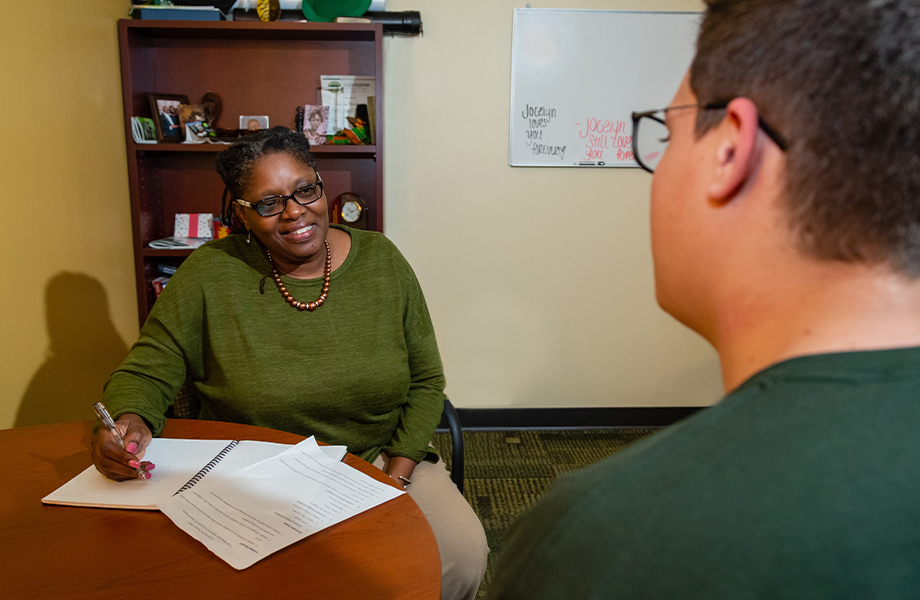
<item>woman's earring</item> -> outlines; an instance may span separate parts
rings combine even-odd
[[[247,230],[248,233],[247,238],[247,244],[251,244],[251,230]]]

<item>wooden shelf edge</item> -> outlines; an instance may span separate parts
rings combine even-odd
[[[156,258],[179,257],[186,257],[190,255],[193,250],[191,249],[181,249],[171,250],[145,247],[135,251],[144,258]]]
[[[195,144],[171,143],[140,144],[131,142],[136,153],[157,152],[165,152],[174,153],[192,152],[217,153],[227,148],[230,144],[215,144],[211,143]],[[377,145],[342,145],[326,144],[311,146],[311,153],[316,156],[333,155],[354,155],[372,157],[377,154]]]
[[[119,19],[119,26],[143,36],[180,38],[189,37],[198,39],[205,38],[296,39],[327,41],[373,41],[382,34],[382,23],[353,24],[286,21],[263,22],[257,20],[223,21],[152,20],[140,19]]]

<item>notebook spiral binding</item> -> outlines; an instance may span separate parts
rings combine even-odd
[[[189,489],[195,485],[212,469],[235,447],[240,444],[238,440],[234,440],[201,469],[173,495],[177,495]]]

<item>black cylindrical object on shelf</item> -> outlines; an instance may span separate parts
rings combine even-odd
[[[420,11],[368,11],[361,16],[371,19],[374,22],[382,23],[384,34],[391,35],[418,36],[422,33],[422,25]]]

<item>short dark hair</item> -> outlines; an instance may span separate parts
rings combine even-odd
[[[322,119],[324,116],[324,112],[322,107],[314,107],[310,112],[307,120],[312,119],[313,116],[318,116]]]
[[[719,102],[742,96],[754,101],[763,119],[780,132],[788,142],[785,193],[789,222],[805,252],[822,259],[883,264],[911,277],[920,277],[920,2],[912,0],[708,0],[690,73],[690,84],[700,103]],[[699,111],[697,134],[704,134],[721,114],[717,111]]]
[[[217,155],[216,160],[217,171],[226,186],[225,199],[229,194],[229,201],[222,208],[222,219],[225,224],[233,228],[233,200],[241,197],[251,175],[253,167],[258,160],[269,154],[286,153],[305,165],[315,169],[315,160],[311,154],[309,140],[301,133],[292,131],[282,126],[277,126],[270,129],[251,134],[245,135]]]

